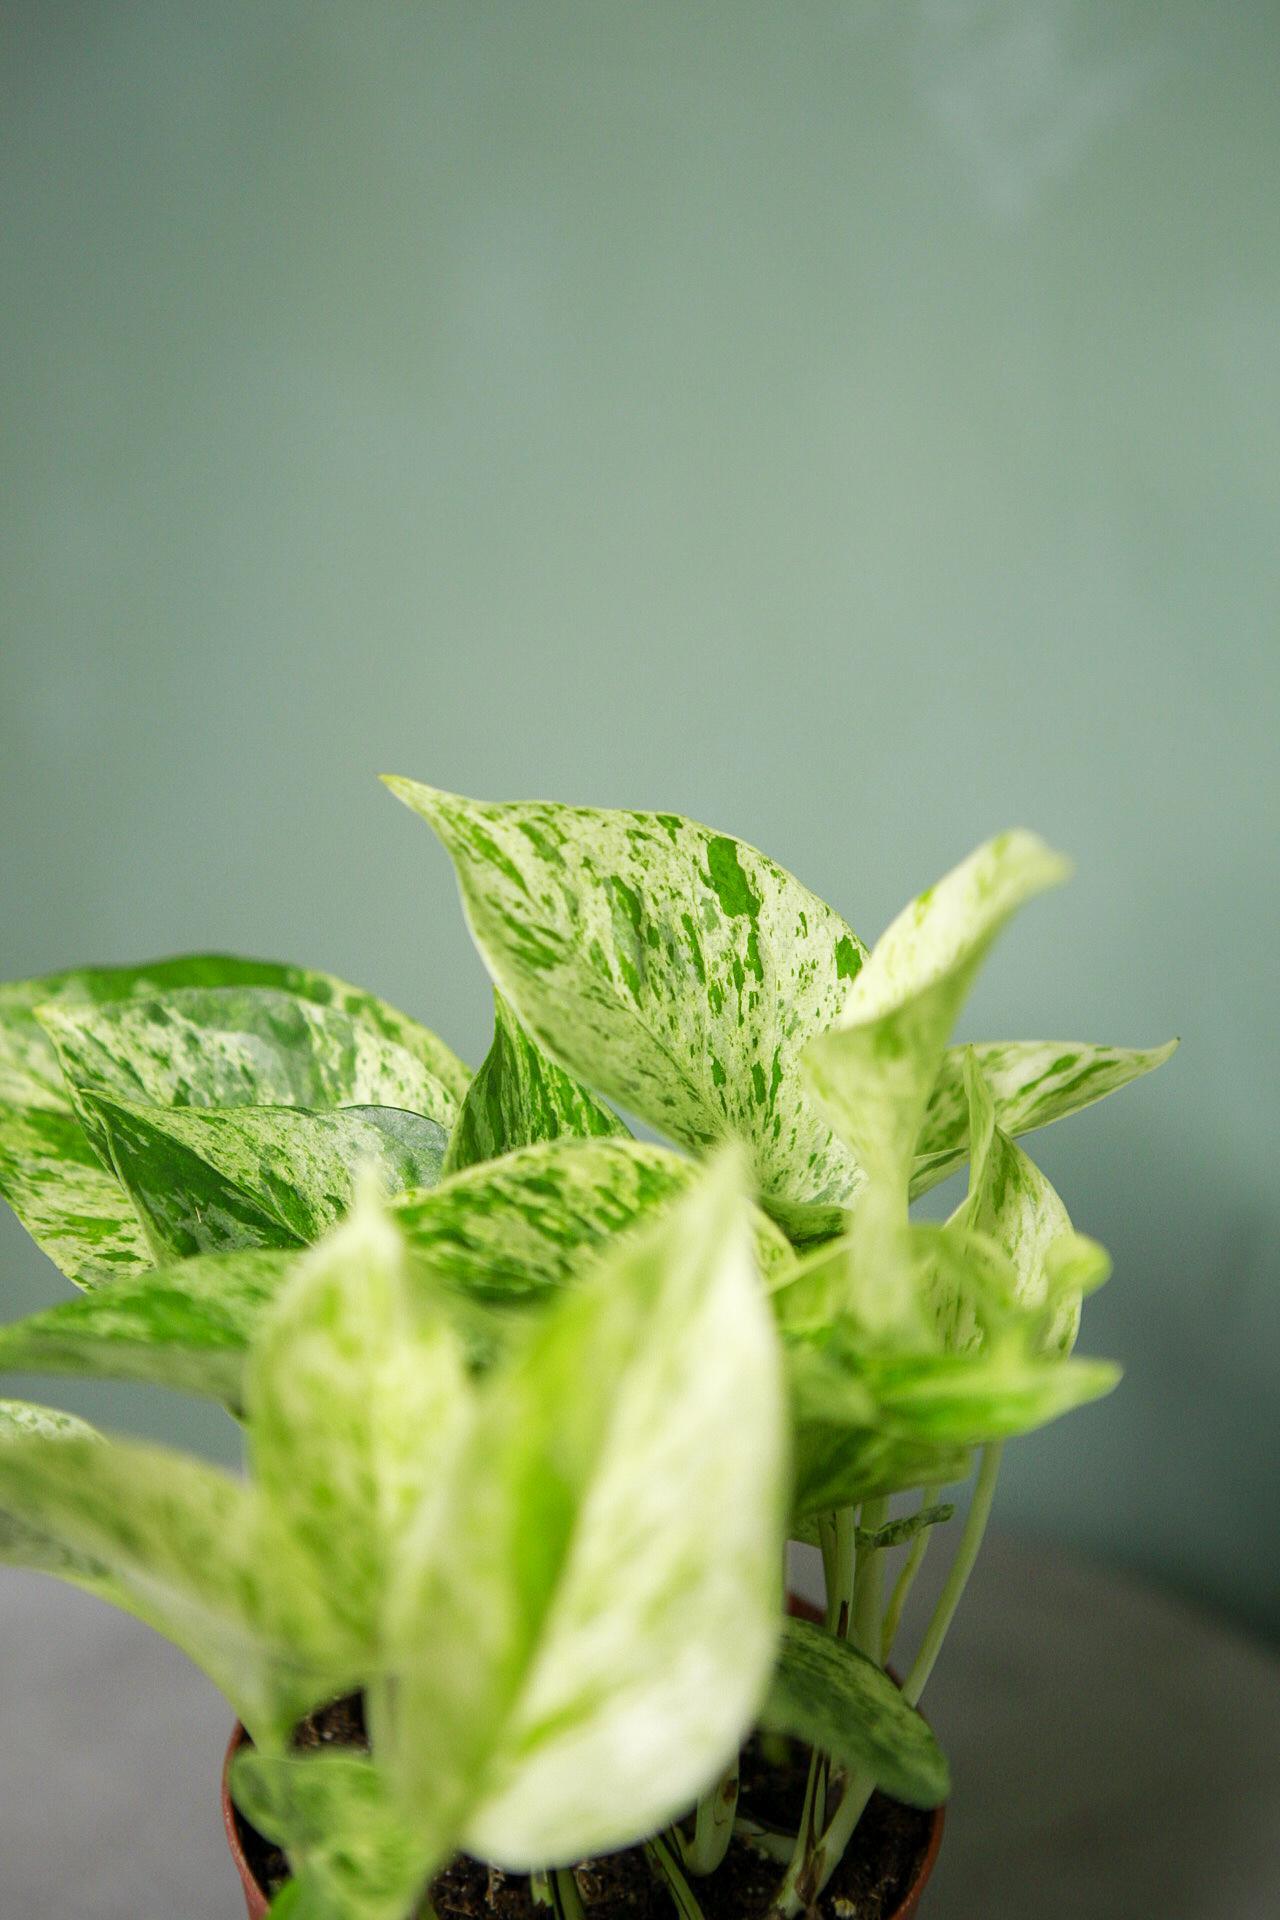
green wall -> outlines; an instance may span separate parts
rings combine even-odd
[[[0,23],[2,522],[0,526],[0,973],[216,944],[305,960],[362,980],[429,1019],[473,1059],[484,1048],[488,1008],[442,855],[372,779],[384,767],[492,797],[541,795],[689,811],[766,846],[873,937],[901,902],[995,828],[1025,821],[1079,857],[1074,887],[1029,912],[990,965],[966,1030],[1185,1043],[1157,1079],[1044,1138],[1042,1160],[1117,1267],[1087,1318],[1085,1345],[1126,1361],[1120,1395],[1015,1449],[1000,1511],[1280,1630],[1274,1543],[1277,1370],[1276,702],[1280,463],[1280,148],[1274,7],[908,0],[882,4],[318,3],[95,5],[15,0]],[[130,1390],[65,1390],[67,1403],[226,1451],[215,1415]],[[63,1283],[5,1220],[0,1313],[59,1298]]]

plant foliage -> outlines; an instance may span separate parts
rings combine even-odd
[[[780,1860],[769,1920],[795,1916],[821,1896],[873,1786],[925,1807],[947,1795],[947,1763],[916,1706],[978,1548],[1003,1442],[1109,1390],[1117,1370],[1074,1354],[1082,1301],[1109,1269],[1017,1139],[1139,1078],[1170,1053],[1057,1042],[951,1043],[975,972],[1016,910],[1065,876],[1065,863],[1029,833],[1002,834],[913,901],[869,951],[840,916],[757,850],[675,815],[471,801],[398,779],[389,784],[443,841],[496,999],[493,1045],[474,1077],[426,1027],[326,973],[208,954],[0,986],[0,1192],[81,1294],[0,1330],[0,1368],[138,1379],[216,1398],[245,1428],[243,1477],[18,1402],[0,1402],[0,1559],[80,1584],[169,1636],[219,1684],[250,1733],[232,1777],[240,1809],[287,1852],[292,1874],[274,1909],[297,1920],[408,1920],[458,1850],[518,1874],[559,1914],[579,1912],[575,1862],[642,1844],[680,1914],[698,1919],[698,1882],[739,1845]],[[977,1453],[982,1462],[947,1585],[901,1690],[885,1669],[911,1579]],[[780,1836],[736,1804],[740,1751],[755,1734],[809,1749],[809,1791],[797,1833]],[[821,1548],[828,1597],[822,1624],[785,1618],[781,1565],[788,1536]],[[293,1738],[301,1718],[356,1690],[364,1696],[368,1749],[302,1751]],[[911,1200],[967,1163],[967,1193],[943,1223],[915,1218]],[[633,1139],[626,1113],[668,1144]]]

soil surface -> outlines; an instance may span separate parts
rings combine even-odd
[[[876,1794],[872,1797],[843,1861],[814,1913],[815,1920],[888,1920],[906,1895],[914,1871],[928,1843],[932,1816]],[[436,1878],[429,1893],[440,1920],[548,1920],[548,1909],[533,1905],[526,1876],[508,1875],[461,1855]],[[585,1908],[601,1920],[673,1920],[675,1909],[666,1885],[656,1880],[642,1850],[637,1848],[584,1863],[574,1870]],[[783,1868],[737,1838],[716,1873],[691,1881],[706,1920],[754,1920],[765,1914]],[[808,1751],[792,1742],[781,1761],[767,1759],[754,1742],[744,1753],[739,1812],[765,1825],[794,1831],[800,1819],[808,1766]],[[302,1723],[294,1739],[299,1748],[367,1746],[361,1699],[357,1695],[334,1703]],[[244,1853],[261,1885],[272,1897],[289,1875],[285,1856],[236,1813]]]

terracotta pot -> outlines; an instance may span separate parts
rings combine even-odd
[[[222,1815],[231,1853],[244,1889],[248,1920],[265,1920],[269,1910],[269,1901],[257,1881],[243,1848],[229,1787],[230,1768],[235,1755],[248,1736],[243,1727],[237,1723],[230,1739],[222,1771]],[[891,1920],[911,1920],[917,1913],[921,1897],[932,1872],[941,1843],[946,1809],[940,1806],[932,1813],[928,1843],[920,1858],[907,1893]],[[790,1595],[789,1610],[798,1615],[816,1620],[822,1617],[820,1611],[796,1595]]]

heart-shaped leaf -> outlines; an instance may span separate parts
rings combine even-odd
[[[246,1393],[250,1461],[255,1481],[288,1532],[311,1558],[313,1580],[355,1637],[379,1657],[387,1596],[404,1535],[446,1473],[470,1407],[461,1351],[446,1321],[421,1312],[410,1285],[407,1249],[396,1225],[367,1190],[342,1225],[297,1263],[256,1329]]]
[[[84,1098],[107,1142],[112,1162],[145,1224],[156,1261],[248,1247],[298,1247],[316,1240],[351,1207],[357,1169],[367,1164],[376,1168],[386,1193],[425,1187],[437,1178],[448,1139],[438,1122],[390,1108],[354,1107],[314,1113],[291,1108],[167,1109],[87,1093]]]
[[[450,1837],[446,1828],[438,1836],[435,1855],[422,1827],[408,1828],[384,1777],[367,1757],[353,1752],[322,1751],[311,1755],[264,1755],[244,1747],[235,1759],[231,1782],[235,1803],[259,1831],[286,1849],[297,1875],[286,1911],[302,1920],[401,1920],[416,1907],[416,1897]]]
[[[969,1151],[969,1106],[965,1077],[965,1054],[972,1051],[994,1101],[996,1121],[1006,1136],[1023,1134],[1081,1110],[1155,1069],[1169,1059],[1179,1043],[1175,1040],[1153,1049],[1131,1049],[1071,1042],[987,1042],[947,1049],[930,1096],[916,1149],[912,1181],[912,1195],[923,1193],[961,1167]]]
[[[910,1175],[929,1097],[939,1074],[947,1038],[973,978],[995,935],[1019,905],[1067,876],[1067,864],[1033,835],[1015,830],[988,842],[905,909],[880,939],[853,983],[837,1024],[810,1044],[805,1061],[815,1092],[871,1181],[872,1194],[859,1201],[864,1213],[873,1202],[891,1212],[884,1217],[905,1222]]]
[[[57,1002],[37,1010],[73,1095],[88,1092],[168,1108],[283,1106],[314,1109],[359,1105],[390,1107],[423,1114],[449,1129],[459,1111],[455,1092],[404,1045],[334,1005],[322,1006],[276,988],[237,987],[179,989],[161,998],[135,998],[104,1004]],[[77,1103],[77,1110],[91,1141],[109,1166],[109,1150],[96,1125],[92,1103]]]
[[[569,1284],[580,1276],[589,1257],[606,1250],[613,1239],[676,1199],[698,1179],[698,1165],[667,1149],[627,1139],[564,1139],[533,1145],[457,1173],[429,1192],[408,1194],[393,1203],[395,1215],[416,1257],[442,1283],[486,1299],[511,1304]],[[791,1261],[790,1251],[781,1232],[757,1210],[753,1214],[758,1259],[768,1272],[782,1271]]]
[[[96,1435],[35,1433],[0,1446],[0,1512],[101,1571],[95,1586],[175,1642],[211,1676],[248,1725],[269,1737],[283,1735],[302,1713],[357,1678],[350,1647],[343,1644],[324,1595],[317,1592],[304,1557],[274,1524],[260,1496],[238,1479],[191,1458],[119,1439],[105,1445]]]
[[[462,1839],[471,1852],[517,1869],[572,1861],[649,1834],[690,1801],[734,1750],[752,1719],[772,1665],[779,1613],[785,1486],[783,1395],[776,1343],[751,1253],[750,1216],[733,1166],[718,1164],[644,1235],[630,1237],[549,1315],[515,1364],[487,1382],[470,1444],[402,1592],[400,1642],[404,1650],[397,1774],[410,1806],[437,1805],[441,1755],[473,1787]]]
[[[487,805],[396,778],[390,788],[434,828],[454,861],[470,928],[495,982],[530,1032],[565,1068],[672,1139],[696,1150],[728,1137],[746,1142],[763,1195],[786,1203],[843,1200],[857,1181],[852,1157],[811,1101],[798,1071],[800,1053],[838,1014],[865,951],[843,919],[756,849],[678,816],[537,804]]]
[[[933,1733],[916,1709],[908,1704],[888,1674],[851,1645],[806,1620],[786,1620],[779,1659],[761,1714],[762,1729],[802,1740],[851,1768],[868,1774],[883,1791],[913,1806],[932,1807],[945,1800],[950,1790],[948,1765]]]
[[[406,1050],[460,1102],[467,1088],[468,1072],[431,1032],[371,995],[321,972],[234,956],[202,954],[151,961],[137,966],[78,969],[0,985],[0,1191],[35,1240],[69,1278],[86,1288],[153,1265],[152,1251],[128,1195],[90,1147],[73,1107],[53,1045],[36,1018],[36,1008],[77,1005],[106,1006],[137,996],[150,998],[188,989],[262,987],[293,995],[318,1007],[335,1008]]]
[[[563,1137],[626,1137],[628,1131],[620,1120],[542,1050],[520,1024],[500,993],[495,992],[495,1030],[492,1046],[468,1090],[450,1140],[444,1171],[450,1173],[496,1158],[527,1145]]]

